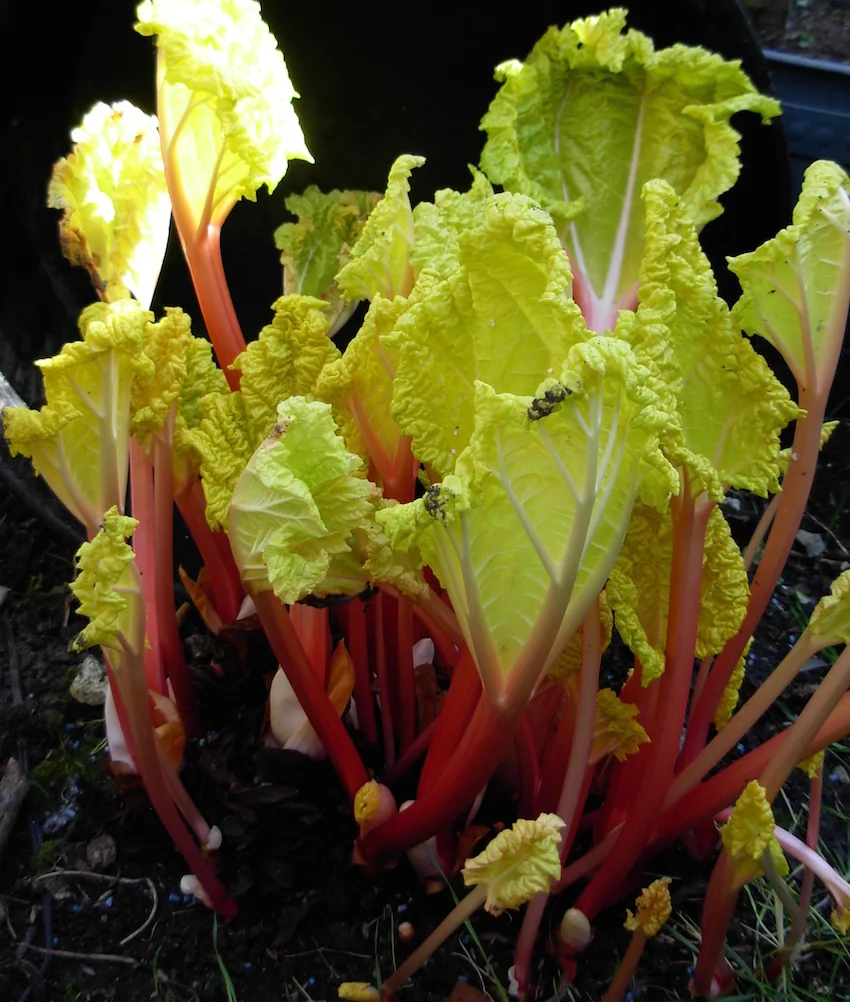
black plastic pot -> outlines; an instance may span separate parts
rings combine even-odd
[[[813,161],[819,159],[835,160],[850,172],[850,65],[811,59],[773,50],[766,50],[765,54],[773,82],[775,95],[782,101],[784,123],[791,159],[794,187],[798,190],[805,169]]]

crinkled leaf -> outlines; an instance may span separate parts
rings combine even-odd
[[[662,513],[640,504],[635,507],[625,541],[609,578],[606,594],[615,615],[615,623],[619,634],[642,664],[642,684],[648,685],[664,672],[673,540],[672,518],[669,512]],[[719,509],[714,508],[708,520],[704,544],[701,601],[695,649],[695,657],[702,658],[718,653],[730,637],[735,635],[745,616],[749,593],[747,574],[740,552],[731,536],[728,524]]]
[[[561,872],[559,848],[564,821],[555,814],[542,814],[535,820],[518,819],[511,828],[499,833],[478,856],[466,860],[462,873],[466,886],[487,884],[486,910],[495,916],[507,909],[516,909],[539,893],[548,893],[553,880],[559,879]]]
[[[725,687],[719,701],[713,717],[714,726],[718,731],[728,723],[737,708],[741,688],[746,672],[746,664],[749,652],[752,645],[752,638],[750,638]]]
[[[146,325],[144,351],[153,364],[153,370],[148,378],[139,375],[132,383],[130,432],[143,444],[147,445],[151,436],[163,428],[173,403],[181,395],[187,374],[187,355],[193,340],[191,333],[191,319],[179,308],[166,308],[166,315],[161,321]]]
[[[532,395],[546,375],[558,373],[570,347],[587,336],[580,313],[569,297],[571,272],[550,218],[526,197],[502,193],[485,200],[482,225],[458,237],[461,270],[436,285],[400,318],[393,332],[382,337],[398,357],[392,414],[404,434],[412,436],[415,455],[443,476],[450,473],[473,432],[475,380],[486,382],[498,391]]]
[[[729,259],[729,267],[738,277],[744,291],[732,313],[746,332],[763,336],[782,354],[799,385],[815,392],[827,392],[843,341],[850,294],[850,178],[837,164],[820,160],[807,169],[801,194],[794,211],[792,224],[752,252]]]
[[[186,349],[186,373],[180,393],[173,440],[173,463],[176,484],[185,486],[198,471],[200,458],[191,441],[190,432],[199,426],[203,417],[202,399],[209,394],[229,394],[226,377],[214,362],[211,344],[203,338],[192,337]],[[175,493],[180,491],[176,486]]]
[[[673,463],[687,469],[693,492],[705,491],[714,501],[722,501],[726,485],[752,491],[763,497],[776,488],[780,472],[779,439],[782,429],[801,414],[785,389],[730,316],[726,303],[719,297],[712,269],[702,250],[684,202],[665,181],[648,181],[643,190],[647,219],[646,248],[641,268],[640,303],[659,302],[665,293],[672,294],[664,324],[644,328],[642,350],[657,360],[660,370],[675,395],[678,420],[668,428],[663,438],[664,450]]]
[[[79,613],[91,620],[75,640],[75,647],[79,649],[96,645],[123,651],[122,638],[137,654],[141,652],[144,634],[144,605],[138,575],[135,570],[133,550],[126,540],[139,523],[133,518],[121,515],[113,506],[104,515],[101,528],[90,542],[83,543],[77,553],[77,576],[70,586],[79,603]]]
[[[400,296],[391,301],[378,295],[372,302],[360,329],[341,357],[329,363],[322,372],[316,390],[317,397],[333,405],[336,418],[349,450],[370,459],[383,482],[390,480],[395,471],[395,460],[403,436],[391,414],[391,407],[396,367],[395,351],[380,336],[392,331],[398,319],[408,309],[408,302]]]
[[[291,194],[285,201],[286,208],[299,219],[297,223],[283,223],[274,233],[275,244],[282,252],[281,261],[284,266],[284,294],[298,294],[324,300],[330,305],[329,334],[333,335],[352,314],[355,303],[345,304],[335,280],[336,274],[349,260],[351,250],[358,240],[366,220],[380,198],[379,193],[353,190],[322,192],[315,186],[310,186],[301,194]]]
[[[485,222],[485,208],[487,201],[494,193],[492,186],[482,173],[472,168],[473,182],[469,192],[460,193],[452,189],[444,189],[436,192],[433,203],[421,202],[413,210],[415,240],[411,253],[411,262],[417,274],[426,269],[440,278],[447,278],[460,268],[460,252],[459,237],[464,233],[474,229]]]
[[[233,367],[242,373],[240,388],[246,413],[254,433],[259,440],[266,436],[276,420],[278,403],[288,397],[312,394],[323,367],[338,358],[340,353],[328,336],[328,316],[326,303],[307,296],[292,295],[279,298],[273,305],[275,315],[271,323],[263,328],[258,339],[250,344],[234,361]]]
[[[267,440],[254,452],[234,488],[228,521],[231,544],[243,580],[259,589],[273,588],[278,597],[288,604],[299,600],[318,587],[331,569],[332,557],[349,552],[349,540],[356,527],[371,513],[375,494],[374,484],[352,474],[362,465],[360,458],[348,453],[334,423],[330,405],[293,396],[278,407],[278,422]]]
[[[591,759],[596,762],[607,755],[614,755],[620,762],[637,752],[640,746],[650,740],[644,728],[637,720],[639,709],[636,705],[623,702],[612,689],[600,689],[597,694]]]
[[[414,276],[410,255],[414,239],[413,215],[409,199],[409,178],[412,170],[425,162],[423,157],[406,154],[398,157],[391,167],[386,193],[369,216],[359,240],[351,250],[350,259],[336,276],[336,281],[345,298],[351,300],[370,300],[379,294],[391,301],[396,295],[408,296],[413,286]]]
[[[64,211],[59,227],[63,253],[72,263],[87,268],[96,289],[109,301],[134,295],[146,310],[150,305],[165,253],[171,215],[156,119],[124,100],[110,106],[98,102],[70,135],[75,145],[70,155],[56,162],[48,189],[48,206]]]
[[[807,628],[810,633],[826,641],[824,647],[837,643],[850,644],[850,570],[844,572],[831,583],[829,595],[823,597],[813,611]]]
[[[9,407],[3,409],[4,430],[11,454],[24,453],[69,511],[85,525],[92,536],[97,531],[103,512],[113,506],[123,509],[127,478],[131,388],[134,378],[149,379],[155,366],[144,352],[146,329],[154,317],[133,300],[125,299],[110,303],[96,303],[82,311],[78,325],[84,340],[65,344],[58,356],[37,362],[43,375],[47,404],[39,411]]]
[[[186,428],[182,441],[197,454],[206,504],[206,519],[212,529],[226,528],[228,510],[235,485],[257,444],[246,415],[241,393],[228,391],[208,394],[202,398],[201,405],[203,416],[195,428]]]
[[[137,9],[136,31],[146,36],[156,35],[159,54],[158,106],[165,158],[179,176],[179,186],[196,224],[202,219],[209,196],[213,219],[223,220],[233,203],[243,197],[254,200],[258,188],[265,184],[271,192],[286,172],[289,158],[312,160],[291,102],[296,96],[281,53],[261,16],[260,5],[253,0],[144,0]]]
[[[486,384],[476,383],[475,427],[468,449],[459,457],[456,472],[430,488],[421,500],[377,513],[396,547],[417,545],[446,588],[490,699],[499,704],[525,694],[554,660],[578,626],[604,584],[622,542],[641,480],[650,466],[665,467],[656,442],[664,417],[630,348],[621,340],[599,337],[571,349],[559,381],[542,383],[538,397],[499,394]],[[668,467],[668,494],[678,486],[673,470]]]
[[[775,822],[772,808],[766,797],[766,791],[756,780],[752,780],[740,795],[728,821],[720,830],[721,840],[726,851],[738,862],[750,861],[760,866],[765,851],[769,850],[781,876],[786,876],[790,870],[775,834]]]
[[[681,196],[694,223],[700,227],[723,211],[716,197],[733,185],[739,173],[737,134],[728,122],[733,114],[746,110],[758,112],[764,121],[780,113],[779,103],[757,93],[737,62],[728,62],[704,49],[680,45],[656,51],[648,37],[632,29],[624,33],[626,10],[619,8],[546,32],[524,63],[514,60],[497,67],[497,78],[504,82],[480,126],[489,135],[480,164],[492,182],[536,198],[554,217],[576,274],[576,296],[592,330],[612,328],[617,308],[632,305],[637,286],[644,234],[643,212],[638,197],[644,183],[653,178],[666,179]]]

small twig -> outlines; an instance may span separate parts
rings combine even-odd
[[[18,947],[49,956],[83,961],[117,963],[122,965],[136,967],[140,966],[140,961],[125,956],[101,953],[87,953],[42,947],[22,941],[18,941]]]
[[[79,870],[66,869],[52,871],[32,878],[33,885],[37,882],[55,877],[77,877],[105,881],[114,884],[128,886],[147,885],[152,898],[151,910],[142,925],[121,940],[119,946],[124,946],[143,933],[152,923],[158,909],[158,896],[155,885],[149,877],[137,878],[130,878]]]
[[[150,890],[152,897],[152,903],[150,912],[144,922],[134,931],[125,937],[119,942],[119,946],[123,947],[140,935],[153,923],[158,907],[158,897],[154,883],[150,878],[142,878],[147,884]]]

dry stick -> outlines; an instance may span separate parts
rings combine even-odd
[[[42,947],[23,941],[18,941],[17,946],[18,948],[32,951],[49,956],[67,959],[96,962],[115,963],[138,968],[141,962],[132,958],[120,955],[99,953],[87,953]]]
[[[18,763],[14,758],[9,758],[0,785],[0,860],[2,860],[3,853],[27,794],[28,790],[27,780]]]
[[[385,982],[382,987],[382,995],[387,998],[394,994],[452,933],[456,931],[486,900],[489,887],[486,883],[477,886],[465,897],[457,905],[425,940]]]
[[[32,884],[58,877],[69,877],[104,881],[113,885],[134,886],[144,884],[149,888],[152,898],[152,907],[149,914],[141,926],[120,941],[118,946],[124,946],[143,933],[151,924],[158,908],[158,897],[155,884],[149,877],[137,878],[129,878],[87,871],[82,871],[70,869],[61,869],[37,876],[31,882]]]

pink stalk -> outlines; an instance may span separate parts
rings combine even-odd
[[[590,786],[594,770],[589,764],[594,732],[596,699],[602,653],[600,627],[600,607],[598,597],[589,609],[582,626],[582,659],[577,704],[570,751],[562,781],[562,788],[555,812],[565,823],[559,848],[562,866],[579,830],[578,823]],[[529,984],[532,954],[548,895],[540,893],[530,902],[519,935],[514,967],[517,983],[527,989]]]
[[[639,926],[632,934],[628,947],[601,1002],[620,1002],[628,987],[647,942],[646,935]]]
[[[661,808],[674,771],[687,705],[693,669],[693,655],[699,614],[705,529],[713,504],[703,497],[696,499],[691,496],[685,474],[682,495],[673,502],[674,535],[664,674],[661,679],[659,705],[650,735],[651,742],[646,748],[646,774],[651,780],[633,791],[625,832],[603,869],[599,870],[578,899],[576,906],[590,920],[620,892],[621,885],[640,856],[653,823]]]
[[[710,725],[723,692],[748,641],[762,617],[785,565],[806,507],[818,458],[821,429],[826,403],[827,391],[819,394],[801,391],[800,404],[807,412],[806,417],[797,422],[788,470],[784,478],[774,522],[751,586],[747,613],[740,629],[717,657],[699,699],[693,706],[680,759],[680,767],[689,764],[704,746]]]
[[[458,658],[458,650],[464,646],[465,641],[456,617],[450,605],[446,604],[430,587],[426,595],[418,596],[413,603],[413,611],[415,616],[424,626],[433,640],[445,663],[453,666]],[[392,585],[381,583],[380,588],[383,593],[398,600],[403,596]]]
[[[156,573],[157,549],[153,468],[149,458],[143,448],[131,437],[129,442],[130,456],[130,479],[132,516],[140,522],[132,536],[132,545],[141,582],[144,599],[147,644],[143,656],[148,688],[164,695],[169,695],[159,639],[157,604],[157,584]],[[169,557],[169,572],[173,563],[173,558]]]
[[[220,366],[224,372],[231,390],[238,390],[241,373],[231,368],[234,361],[245,349],[246,343],[230,295],[221,258],[220,239],[220,224],[202,223],[187,241],[181,228],[178,213],[175,209],[174,215],[200,309]]]
[[[367,833],[358,843],[365,859],[378,863],[422,842],[435,832],[451,825],[454,820],[473,800],[494,772],[504,755],[505,747],[512,739],[519,722],[522,707],[508,711],[496,709],[483,693],[456,749],[439,778],[439,782],[426,788],[409,808]],[[439,725],[431,746],[433,753],[439,732]]]
[[[746,569],[749,570],[762,543],[776,515],[780,502],[781,492],[774,494],[763,512],[747,546],[743,552],[743,559]]]
[[[327,684],[327,675],[331,643],[327,608],[319,608],[300,603],[296,603],[289,608],[289,619],[308,658],[316,679],[324,689]]]
[[[397,645],[396,658],[399,713],[399,752],[403,752],[414,739],[416,732],[416,699],[414,679],[413,650],[414,636],[413,625],[413,606],[410,599],[403,596],[397,600]]]
[[[224,624],[233,622],[238,616],[244,594],[240,576],[225,533],[212,531],[205,517],[206,506],[201,483],[196,477],[190,485],[175,496],[176,504],[208,571],[209,583],[215,609]]]
[[[220,229],[236,201],[231,195],[217,205],[213,205],[214,192],[224,147],[219,150],[217,162],[205,165],[209,170],[209,186],[204,206],[193,205],[184,181],[180,153],[181,133],[190,110],[187,106],[180,121],[172,121],[165,97],[165,67],[163,49],[158,49],[157,66],[158,114],[166,182],[172,206],[172,213],[207,330],[219,362],[233,390],[238,389],[240,373],[229,368],[234,360],[245,348],[245,342],[233,307],[223,269],[220,247]]]
[[[128,647],[125,654],[116,656],[115,652],[104,650],[105,658],[120,723],[131,749],[146,791],[157,814],[192,871],[200,882],[216,911],[228,918],[236,914],[236,905],[217,878],[209,862],[189,832],[176,808],[162,769],[151,717],[147,684],[141,655]]]
[[[319,682],[289,618],[286,608],[271,591],[255,591],[252,595],[259,617],[275,656],[286,674],[298,700],[308,717],[352,802],[358,790],[368,782],[369,776],[352,740],[323,687]]]
[[[778,756],[792,734],[790,728],[773,737],[685,794],[673,805],[662,813],[654,829],[646,855],[650,855],[671,842],[698,823],[717,814],[736,800],[748,782],[761,777],[772,760]],[[799,755],[795,763],[813,755],[850,733],[850,694],[846,693],[832,703],[833,708],[824,724]]]
[[[555,812],[563,787],[575,730],[576,717],[575,694],[569,691],[562,702],[560,713],[554,737],[545,755],[535,808],[536,813],[545,812]]]
[[[341,616],[349,652],[355,667],[354,695],[360,727],[369,742],[376,746],[378,737],[372,689],[372,675],[368,649],[367,622],[366,608],[362,600],[356,598],[342,607]]]
[[[831,667],[793,724],[785,733],[785,740],[778,752],[769,762],[759,780],[766,791],[768,800],[772,801],[797,764],[808,756],[807,748],[829,717],[832,710],[850,687],[850,646],[846,648]]]
[[[481,685],[476,666],[468,649],[464,647],[452,679],[444,705],[436,721],[434,736],[430,744],[418,786],[418,797],[433,786],[437,785],[470,721],[481,693]]]
[[[384,782],[390,787],[400,780],[427,751],[434,736],[439,717],[425,727],[398,758],[392,768],[385,773]]]
[[[590,849],[587,853],[564,868],[560,879],[553,889],[553,893],[558,893],[587,876],[603,864],[622,833],[626,823],[622,823],[610,831],[602,841]]]
[[[519,780],[519,792],[517,808],[517,813],[520,818],[530,818],[534,816],[534,797],[539,780],[539,761],[537,756],[532,728],[527,715],[523,716],[514,738],[514,746],[518,764]]]
[[[717,992],[715,986],[728,980],[728,968],[723,967],[723,949],[728,929],[733,917],[741,887],[735,884],[735,862],[727,852],[723,850],[712,872],[704,901],[701,924],[701,945],[694,971],[692,993],[699,997],[713,997]]]
[[[154,563],[156,618],[162,659],[166,673],[171,683],[186,733],[196,737],[200,732],[197,699],[186,665],[177,621],[174,585],[172,463],[172,451],[171,442],[176,405],[171,410],[163,436],[156,436],[153,443],[154,461],[154,509],[155,543]]]
[[[395,761],[395,743],[392,704],[392,690],[388,674],[385,643],[382,593],[377,593],[370,604],[370,610],[376,670],[380,695],[380,705],[381,725],[384,748],[384,761],[385,769],[390,769]]]
[[[792,649],[754,694],[731,718],[708,745],[683,769],[678,773],[665,801],[665,808],[671,806],[676,800],[700,781],[750,730],[794,679],[802,667],[821,647],[808,631],[804,631]]]

